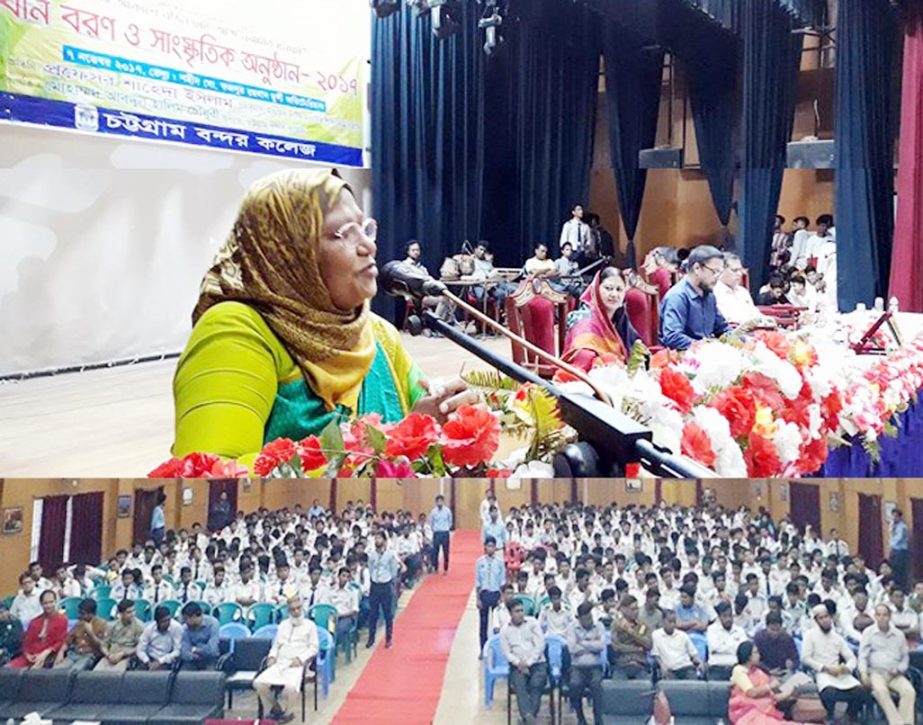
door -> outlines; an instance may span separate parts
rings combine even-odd
[[[38,560],[48,578],[52,577],[56,568],[63,562],[65,554],[65,543],[67,523],[67,512],[68,496],[51,496],[42,498],[42,509],[40,527],[38,553]]]
[[[214,479],[209,482],[208,517],[208,529],[213,530],[222,528],[235,518],[237,510],[238,490],[238,479]],[[220,500],[222,492],[227,494],[230,510],[228,514],[228,521],[223,522],[223,525],[219,525],[217,520],[213,513],[214,507]]]
[[[102,559],[103,512],[104,496],[103,492],[93,492],[72,497],[72,517],[74,522],[79,522],[77,526],[71,526],[71,534],[69,562],[96,566]]]
[[[802,530],[809,524],[813,529],[816,537],[822,536],[820,505],[820,486],[791,482],[789,486],[790,502],[790,517],[793,523]]]
[[[913,569],[912,573],[913,579],[923,579],[923,499],[911,499],[911,513],[912,519],[911,544],[913,553],[912,564]]]
[[[133,533],[133,543],[144,543],[150,540],[150,525],[153,511],[157,503],[158,496],[164,492],[163,486],[157,489],[136,490],[134,502]]]
[[[868,567],[877,570],[884,555],[883,546],[883,532],[881,502],[881,497],[876,495],[859,494],[859,519],[861,523],[859,527],[859,542],[858,546],[859,552],[865,559]]]

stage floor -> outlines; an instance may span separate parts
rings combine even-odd
[[[168,457],[173,438],[172,378],[177,359],[0,384],[0,470],[5,477],[66,478],[143,477],[153,468]],[[401,335],[404,345],[425,374],[432,378],[454,375],[462,369],[484,369],[488,366],[446,340]],[[511,344],[503,338],[486,338],[483,342],[491,351],[509,357]]]

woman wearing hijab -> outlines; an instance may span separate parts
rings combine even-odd
[[[413,410],[442,418],[461,405],[478,400],[458,379],[437,396],[427,395],[429,385],[401,345],[397,329],[370,311],[370,301],[377,291],[376,241],[377,224],[363,215],[346,183],[330,170],[288,170],[258,180],[246,195],[233,229],[206,276],[193,315],[194,328],[174,378],[176,431],[173,454],[178,457],[200,451],[237,459],[258,452],[266,442],[283,437],[295,440],[321,432],[330,422],[377,412],[385,422],[396,422]]]
[[[619,269],[608,267],[597,274],[581,297],[581,306],[568,316],[568,329],[563,360],[588,371],[599,357],[614,355],[624,362],[628,360],[628,352],[640,337],[629,321],[624,305],[626,289],[626,284]]]

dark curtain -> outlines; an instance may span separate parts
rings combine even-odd
[[[883,548],[883,534],[881,504],[881,496],[859,494],[859,520],[863,523],[859,528],[858,552],[865,558],[867,564],[870,568],[877,569],[884,555]]]
[[[923,499],[913,498],[910,500],[911,506],[911,515],[912,525],[910,533],[910,538],[912,549],[912,576],[916,579],[923,579]]]
[[[651,148],[655,145],[663,71],[663,51],[645,49],[619,25],[609,21],[604,36],[604,50],[606,77],[606,94],[611,161],[615,176],[621,218],[628,239],[627,262],[630,267],[636,267],[636,254],[634,241],[642,205],[647,173],[639,164],[639,152],[643,149]]]
[[[890,295],[898,297],[903,311],[923,312],[923,216],[923,6],[918,5],[907,7],[908,21],[904,43],[899,166],[897,182],[898,206],[891,265]]]
[[[67,496],[52,496],[43,498],[43,504],[38,559],[46,572],[52,572],[63,562],[67,511]]]
[[[236,517],[238,493],[238,479],[214,479],[209,482],[208,510],[207,527],[212,531],[219,530],[233,521]],[[222,493],[227,493],[228,497],[229,511],[220,516],[215,512],[215,507],[219,502]]]
[[[101,491],[74,496],[72,500],[72,527],[69,558],[70,562],[96,565],[102,561],[103,507],[104,501],[104,495]]]
[[[136,490],[134,498],[133,531],[133,538],[132,543],[144,543],[150,539],[150,525],[153,511],[156,506],[158,493],[163,489],[155,490]]]
[[[787,143],[791,140],[794,119],[796,82],[800,64],[804,36],[792,33],[793,19],[791,14],[764,0],[743,0],[743,69],[742,164],[740,182],[739,247],[745,267],[749,269],[750,277],[756,288],[768,277],[769,252],[786,162]]]
[[[736,167],[737,131],[739,118],[737,97],[738,53],[735,43],[707,42],[699,46],[695,53],[682,56],[687,69],[691,104],[701,167],[708,180],[714,206],[721,225],[725,228],[725,239],[717,241],[733,249],[734,243],[727,231],[733,206]],[[714,41],[723,40],[723,35],[715,35]]]
[[[893,233],[893,189],[892,63],[896,35],[895,14],[887,0],[841,0],[838,7],[837,38],[836,141],[836,164],[835,183],[838,291],[840,310],[852,310],[859,301],[870,305],[876,296],[887,292]]]
[[[793,523],[802,530],[809,523],[817,536],[822,535],[820,504],[820,486],[791,482],[789,486],[790,517]]]

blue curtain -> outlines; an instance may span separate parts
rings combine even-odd
[[[870,304],[876,296],[886,294],[889,274],[893,232],[893,149],[894,127],[892,74],[893,52],[896,45],[896,15],[887,0],[841,0],[838,10],[836,116],[836,170],[835,183],[838,293],[840,310],[851,310],[859,302]]]
[[[739,244],[744,264],[750,270],[750,278],[757,287],[768,276],[768,261],[774,218],[778,205],[786,162],[786,145],[791,138],[794,119],[795,91],[804,36],[793,34],[793,17],[777,6],[761,0],[743,0],[743,109],[742,130],[743,144],[740,183]]]
[[[636,254],[634,241],[642,205],[647,173],[639,164],[639,151],[655,146],[663,70],[663,50],[647,50],[617,24],[609,22],[604,39],[610,156],[615,176],[621,218],[628,238],[627,257],[628,266],[636,267]]]

